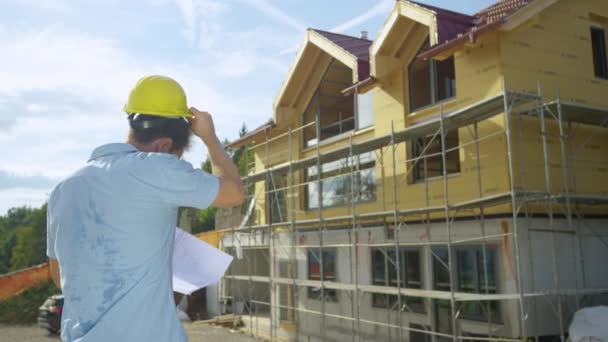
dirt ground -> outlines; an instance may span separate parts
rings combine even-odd
[[[252,342],[257,340],[237,332],[232,332],[228,329],[213,326],[184,323],[184,327],[188,334],[190,342],[222,341],[223,342]],[[59,342],[60,340],[58,336],[49,335],[46,331],[35,325],[23,326],[16,326],[0,325],[0,341],[5,342],[13,341],[20,342]]]

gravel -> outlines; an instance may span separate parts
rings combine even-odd
[[[45,342],[49,341],[58,342],[59,340],[58,336],[50,335],[47,331],[42,329],[35,325],[0,325],[0,341],[31,342]]]
[[[238,342],[248,342],[259,341],[253,338],[237,332],[233,332],[229,329],[213,326],[188,323],[184,323],[184,327],[188,333],[190,342],[207,341]],[[35,325],[17,326],[19,325],[0,325],[0,341],[5,342],[13,341],[20,342],[60,342],[58,335],[51,335],[44,330]]]

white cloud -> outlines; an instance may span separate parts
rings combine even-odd
[[[48,195],[50,191],[23,187],[21,188],[17,188],[2,190],[0,190],[0,213],[6,213],[8,209],[21,206],[38,207],[42,206],[48,199]]]
[[[7,80],[0,83],[0,93],[15,95],[23,91],[40,90],[79,92],[88,98],[92,96],[113,97],[123,94],[128,85],[119,86],[126,80],[135,81],[138,73],[137,61],[130,61],[128,57],[115,41],[78,32],[68,31],[60,26],[54,26],[41,30],[28,29],[24,31],[17,28],[0,31],[0,66],[0,79]]]
[[[266,0],[239,0],[242,2],[251,6],[255,8],[266,15],[287,26],[291,27],[296,30],[302,32],[307,29],[307,25],[301,23],[298,19],[294,17],[277,7],[273,5]]]
[[[115,41],[80,32],[70,31],[62,27],[54,27],[41,30],[0,30],[0,99],[0,141],[3,171],[27,178],[23,179],[13,178],[14,185],[26,185],[28,177],[55,179],[63,178],[85,163],[93,148],[104,143],[126,140],[127,125],[122,107],[130,89],[138,78],[147,74],[166,74],[178,80],[186,90],[190,104],[214,113],[219,136],[234,138],[241,122],[260,123],[269,116],[272,99],[258,96],[239,96],[236,102],[234,93],[221,93],[208,75],[212,74],[208,66],[188,64],[162,64],[128,52]],[[22,203],[42,203],[46,189],[32,190],[10,202],[12,206]],[[196,166],[205,158],[205,149],[198,140],[193,151],[185,156]],[[6,206],[2,198],[10,198],[8,191],[0,193],[0,207]]]
[[[380,16],[386,16],[390,11],[393,7],[395,2],[394,0],[383,0],[378,3],[365,12],[350,19],[328,30],[331,32],[339,33],[343,33],[349,30]],[[291,47],[280,50],[278,55],[282,55],[295,54],[301,46],[298,44]]]
[[[197,36],[198,33],[205,33],[205,38],[209,32],[208,21],[224,12],[228,9],[228,5],[224,2],[212,0],[174,0],[182,15],[185,24],[184,35],[193,47],[199,44],[199,40],[203,40],[202,36]]]
[[[17,3],[23,6],[26,6],[34,9],[51,11],[65,13],[72,11],[72,8],[68,1],[64,0],[13,0]]]
[[[386,16],[390,11],[393,7],[395,2],[394,0],[383,0],[375,5],[365,12],[342,23],[329,30],[332,32],[342,33],[366,22],[370,20],[379,16]]]
[[[23,187],[33,188],[38,189],[47,189],[57,183],[59,179],[55,179],[40,175],[35,175],[15,174],[0,170],[0,190],[7,189]]]
[[[261,50],[269,50],[274,51],[281,48],[285,44],[294,40],[294,35],[286,33],[280,30],[271,30],[259,27],[236,31],[229,30],[223,24],[230,5],[225,2],[220,2],[208,0],[174,0],[181,12],[184,20],[184,34],[192,45],[199,48],[208,65],[211,74],[223,79],[242,78],[257,70],[261,67],[266,68],[278,73],[283,73],[288,67],[277,56],[261,52]],[[277,8],[264,1],[244,1],[272,17],[292,25],[296,20]],[[198,27],[198,32],[193,28]]]

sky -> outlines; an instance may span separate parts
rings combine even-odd
[[[272,118],[272,103],[291,65],[308,27],[357,36],[365,29],[373,39],[382,26],[396,0],[45,0],[0,0],[0,216],[12,207],[23,206],[39,207],[44,203],[55,184],[83,165],[94,148],[105,143],[125,141],[128,125],[122,108],[130,90],[138,79],[149,74],[168,75],[181,83],[187,93],[189,105],[208,111],[213,115],[218,135],[222,139],[235,139],[243,122],[250,130]],[[491,4],[495,0],[418,0],[432,5],[470,14]],[[196,139],[184,158],[197,167],[206,157],[206,148]]]

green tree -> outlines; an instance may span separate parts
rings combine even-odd
[[[30,227],[19,227],[16,235],[17,243],[13,249],[12,256],[10,262],[10,270],[13,271],[19,270],[33,265],[32,262],[36,257],[34,248],[31,247],[35,243],[36,237],[34,228]]]
[[[199,211],[197,216],[198,220],[198,225],[193,229],[193,233],[197,233],[214,230],[215,228],[215,216],[217,212],[216,208],[210,207]]]
[[[197,213],[197,217],[198,221],[196,226],[192,230],[192,234],[213,230],[215,227],[215,219],[216,209],[211,207],[201,210]],[[201,168],[204,172],[212,173],[212,165],[208,156],[205,161],[202,163]]]
[[[0,274],[4,274],[9,272],[10,268],[10,264],[14,248],[17,242],[17,237],[15,231],[7,231],[2,233],[2,236],[0,236]]]
[[[0,274],[43,263],[46,259],[46,204],[41,208],[33,208],[23,207],[10,209],[5,216],[0,216]]]
[[[223,143],[226,151],[238,168],[241,176],[245,176],[248,165],[252,164],[254,160],[254,156],[253,151],[249,151],[246,155],[244,146],[236,149],[231,149],[227,147],[230,143],[226,138]],[[205,208],[207,209],[200,210],[197,215],[198,221],[197,225],[193,228],[192,233],[198,233],[213,230],[215,229],[215,217],[217,212],[217,208]],[[212,165],[208,156],[201,166],[202,170],[212,174]],[[248,131],[244,122],[239,131],[239,137],[242,137],[248,133]]]

